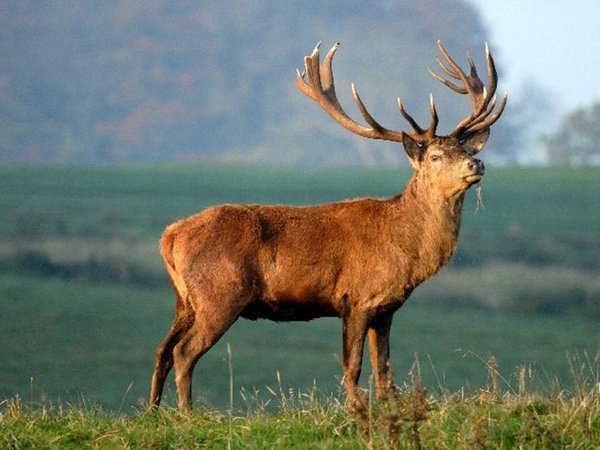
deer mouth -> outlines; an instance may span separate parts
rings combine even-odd
[[[474,184],[479,183],[483,177],[483,175],[481,174],[472,174],[467,176],[466,176],[462,179],[466,180],[464,181],[471,185]]]
[[[480,182],[485,172],[485,165],[481,160],[475,159],[469,163],[469,167],[471,170],[462,178],[469,186]]]

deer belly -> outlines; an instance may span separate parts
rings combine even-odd
[[[267,300],[261,299],[257,299],[248,304],[246,308],[241,312],[241,317],[252,320],[261,319],[266,319],[276,321],[307,321],[321,317],[334,317],[339,315],[330,301],[316,298],[306,299],[283,299],[271,299]]]

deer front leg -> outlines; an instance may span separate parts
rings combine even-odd
[[[358,393],[357,388],[361,370],[362,359],[365,339],[367,331],[367,319],[365,315],[361,313],[348,311],[343,318],[343,369],[346,391],[346,406],[350,411],[360,413],[365,410],[365,401]]]
[[[390,356],[389,339],[393,315],[389,314],[377,319],[368,329],[368,339],[370,358],[375,381],[377,400],[382,400],[388,396],[393,386]]]

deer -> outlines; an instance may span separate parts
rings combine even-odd
[[[435,58],[446,78],[431,70],[432,76],[453,91],[469,98],[473,110],[447,135],[437,135],[438,116],[432,95],[429,104],[431,120],[427,128],[420,127],[398,98],[398,110],[411,127],[412,131],[397,131],[385,128],[371,116],[352,83],[353,97],[366,125],[351,119],[338,102],[334,85],[332,61],[340,43],[334,44],[321,63],[318,44],[304,59],[304,72],[297,71],[296,84],[299,90],[318,105],[335,121],[350,132],[363,137],[401,143],[414,171],[401,193],[391,198],[362,198],[310,206],[231,204],[214,206],[169,225],[160,239],[160,250],[176,299],[174,321],[155,354],[149,405],[151,411],[159,407],[166,377],[174,365],[178,407],[182,412],[192,409],[192,374],[197,362],[223,335],[238,318],[267,319],[278,322],[311,320],[322,317],[339,317],[342,322],[342,366],[347,408],[356,412],[365,411],[366,398],[358,387],[365,340],[368,344],[377,400],[387,398],[394,390],[390,360],[390,332],[394,313],[405,303],[415,288],[438,272],[451,258],[457,244],[465,192],[483,178],[485,165],[476,157],[488,140],[491,126],[499,119],[506,105],[508,93],[504,93],[500,104],[496,102],[497,72],[489,47],[485,46],[488,86],[480,79],[474,61],[468,53],[469,74],[465,73],[438,39],[437,46],[441,55]]]

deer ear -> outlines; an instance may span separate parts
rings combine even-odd
[[[489,137],[489,129],[484,129],[467,138],[462,145],[463,149],[469,153],[473,154],[477,153],[482,150],[486,143]]]
[[[402,142],[406,153],[412,166],[417,169],[423,154],[424,150],[412,137],[405,133],[403,135]]]

